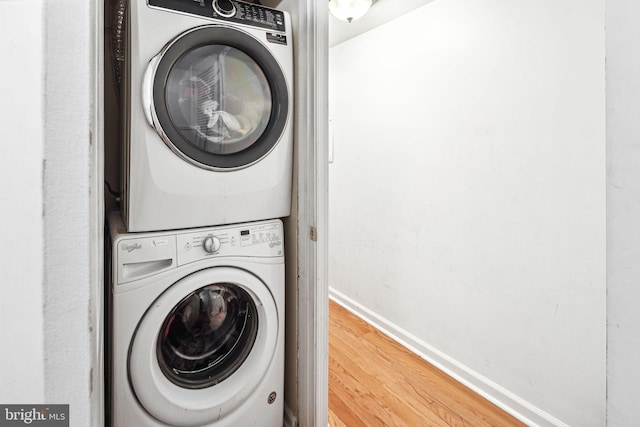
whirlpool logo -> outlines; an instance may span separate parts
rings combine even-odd
[[[69,405],[0,405],[0,427],[26,425],[31,425],[41,427],[69,427]]]
[[[138,243],[126,244],[128,243],[123,243],[122,246],[122,250],[130,253],[134,251],[135,250],[142,249],[142,244]]]

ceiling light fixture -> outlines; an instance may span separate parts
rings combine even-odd
[[[373,2],[373,0],[329,0],[329,11],[337,18],[350,23],[354,20],[359,18],[366,14]]]

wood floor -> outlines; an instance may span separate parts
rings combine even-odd
[[[456,426],[480,427],[485,426],[523,426],[525,425],[407,350],[333,301],[330,303],[329,350],[329,423],[331,427]]]

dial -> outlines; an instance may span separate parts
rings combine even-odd
[[[236,12],[236,8],[231,0],[213,0],[212,5],[215,12],[221,16],[226,17],[233,17]]]
[[[218,252],[221,246],[221,244],[220,240],[216,236],[210,235],[204,239],[203,244],[203,249],[208,253],[212,254]]]

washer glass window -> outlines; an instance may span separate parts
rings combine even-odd
[[[242,51],[230,46],[211,44],[191,49],[176,62],[167,77],[165,101],[168,113],[173,126],[187,142],[200,150],[213,154],[224,155],[238,153],[252,146],[261,136],[267,127],[272,113],[272,97],[270,86],[264,73],[255,61]]]
[[[218,283],[203,287],[191,293],[175,306],[162,325],[158,339],[157,356],[161,370],[170,381],[179,386],[191,389],[201,389],[217,384],[232,375],[242,364],[250,353],[256,338],[258,327],[258,318],[255,303],[249,294],[239,286],[228,283]]]
[[[258,39],[237,29],[211,25],[188,31],[179,36],[151,62],[148,72],[153,74],[150,105],[156,115],[150,119],[153,125],[169,148],[184,160],[198,167],[220,171],[226,171],[247,167],[265,157],[276,145],[286,129],[290,112],[287,80],[277,60],[269,49]]]

